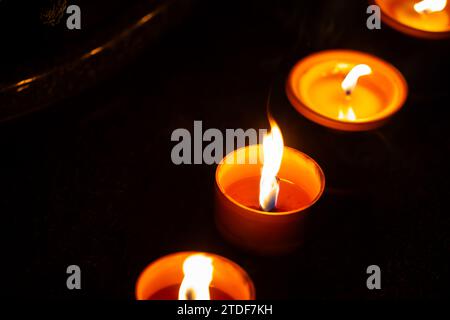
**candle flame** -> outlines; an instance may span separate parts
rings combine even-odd
[[[341,108],[339,111],[338,118],[341,120],[345,120],[354,121],[356,120],[356,116],[352,107],[350,107],[352,106],[348,107],[347,112],[344,112]]]
[[[264,211],[272,211],[276,206],[279,190],[279,182],[277,176],[281,165],[284,147],[283,137],[280,129],[274,120],[270,118],[271,131],[263,138],[263,151],[264,159],[261,176],[260,183],[259,204]]]
[[[184,262],[183,265],[184,278],[180,286],[178,300],[210,300],[210,294],[209,289],[213,276],[213,270],[212,259],[202,254],[190,255]]]
[[[414,10],[419,13],[428,13],[439,12],[444,10],[447,4],[447,0],[424,0],[419,2],[414,5]]]
[[[356,86],[359,78],[362,76],[368,75],[372,73],[372,70],[368,65],[364,64],[358,64],[350,70],[350,71],[345,78],[341,84],[341,88],[344,90],[347,95],[349,95],[352,93]]]

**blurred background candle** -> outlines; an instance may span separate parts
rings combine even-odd
[[[392,27],[404,33],[417,37],[435,39],[450,37],[450,7],[447,0],[374,0],[375,4],[381,8],[382,12],[382,20]]]
[[[296,64],[291,71],[286,86],[287,95],[292,105],[303,115],[310,120],[330,128],[348,131],[364,131],[379,127],[401,108],[407,98],[407,84],[400,72],[390,64],[374,56],[361,52],[346,50],[331,50],[313,54],[305,58]]]
[[[241,148],[227,155],[216,170],[216,221],[219,229],[226,239],[238,246],[245,249],[262,255],[279,254],[291,251],[301,244],[305,233],[305,220],[309,212],[308,209],[319,199],[323,192],[325,183],[324,175],[318,164],[308,156],[294,149],[284,146],[281,131],[274,121],[271,121],[271,133],[266,136],[262,145],[253,145]]]
[[[136,285],[136,298],[139,300],[251,300],[255,299],[255,292],[253,284],[246,272],[240,267],[231,261],[220,256],[208,253],[196,252],[181,252],[163,257],[150,264],[141,274]]]

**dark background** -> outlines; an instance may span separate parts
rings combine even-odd
[[[2,295],[10,297],[133,299],[135,281],[146,265],[162,255],[185,250],[209,251],[226,256],[241,265],[254,280],[258,299],[373,299],[440,298],[448,296],[449,216],[449,130],[450,40],[430,41],[411,38],[383,26],[381,30],[367,30],[366,1],[221,1],[195,1],[186,19],[168,32],[162,32],[157,41],[120,65],[120,70],[103,77],[83,91],[49,103],[49,108],[0,123],[0,211],[2,219]],[[193,130],[193,120],[202,120],[204,128],[267,128],[266,105],[270,88],[273,92],[270,108],[281,127],[286,144],[303,151],[318,161],[327,176],[327,189],[309,220],[307,240],[303,248],[287,256],[267,258],[246,254],[224,242],[213,225],[215,165],[173,165],[170,158],[172,131],[179,127]],[[403,109],[384,127],[368,133],[350,134],[328,130],[306,120],[294,111],[284,95],[284,81],[293,63],[310,53],[335,47],[366,51],[389,61],[403,73],[409,84],[409,98]],[[11,27],[9,37],[2,39],[3,66],[26,73],[37,66],[45,69],[50,60],[44,55],[24,68],[25,58],[10,51],[22,52],[27,33],[24,27],[18,39]],[[84,27],[82,36],[54,34],[53,29],[43,28],[32,38],[38,43],[46,37],[56,37],[61,45],[51,45],[63,51],[74,38],[82,45],[90,42],[95,31]],[[72,264],[80,265],[82,272],[82,291],[66,290],[66,267]],[[366,268],[372,264],[380,265],[382,272],[382,290],[368,290]],[[126,5],[120,10],[97,9],[100,21],[107,21],[106,34],[116,32],[112,23]],[[52,52],[63,61],[71,58],[44,45],[40,50]],[[9,82],[4,73],[2,83]]]

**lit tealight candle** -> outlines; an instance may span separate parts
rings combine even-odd
[[[322,195],[325,183],[324,175],[318,164],[308,156],[294,149],[284,146],[283,139],[279,127],[271,119],[271,132],[265,137],[262,145],[253,145],[241,148],[227,155],[219,165],[216,171],[216,222],[221,233],[230,241],[236,245],[259,254],[279,254],[291,251],[300,245],[303,239],[304,231],[304,221],[308,214],[308,210]]]
[[[309,56],[295,65],[291,72],[286,85],[287,95],[291,103],[299,112],[312,121],[331,128],[348,131],[364,131],[379,127],[403,106],[407,96],[407,83],[399,71],[387,62],[368,54],[347,50],[332,50],[320,52]]]
[[[387,24],[396,29],[407,34],[419,37],[433,39],[445,38],[450,36],[450,6],[446,0],[375,0],[375,3],[382,9],[382,18]]]
[[[195,252],[182,252],[163,257],[150,264],[141,274],[136,285],[136,298],[139,300],[251,300],[255,299],[255,292],[253,284],[246,272],[240,267],[229,260],[217,255],[207,253]]]

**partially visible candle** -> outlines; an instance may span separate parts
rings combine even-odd
[[[181,252],[174,254],[168,255],[157,260],[147,266],[140,276],[136,284],[136,300],[143,300],[251,300],[255,299],[255,292],[253,283],[245,271],[235,263],[223,257],[214,254],[199,252]]]
[[[379,6],[382,11],[382,20],[395,29],[412,36],[431,39],[436,39],[445,38],[450,36],[450,5],[445,0],[374,0],[375,4]]]
[[[394,67],[381,59],[365,53],[348,50],[331,50],[316,53],[306,57],[295,65],[291,71],[286,86],[287,95],[292,105],[303,115],[310,120],[330,128],[347,131],[362,131],[374,129],[382,125],[403,106],[407,96],[407,84],[400,72]]]

